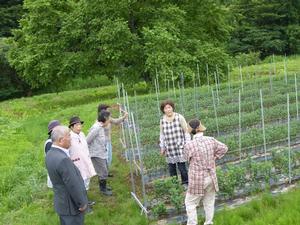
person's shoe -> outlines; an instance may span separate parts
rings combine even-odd
[[[183,184],[183,188],[185,192],[186,191],[188,190],[188,184]]]
[[[95,205],[96,202],[94,201],[90,201],[89,199],[88,204],[88,206],[92,206]]]
[[[107,184],[106,180],[100,180],[99,182],[100,192],[105,195],[108,196],[112,196],[112,192],[111,191],[107,189]]]
[[[105,195],[108,196],[112,196],[112,191],[110,191],[106,189],[107,190],[101,190],[100,192]]]

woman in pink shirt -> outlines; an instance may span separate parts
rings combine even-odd
[[[89,156],[89,151],[88,146],[85,135],[84,134],[81,130],[82,130],[82,125],[84,122],[80,120],[80,118],[76,116],[75,116],[70,119],[69,126],[70,130],[71,128],[71,145],[69,149],[70,157],[73,162],[77,167],[79,170],[84,181],[85,186],[87,191],[89,188],[90,178],[96,175],[96,173],[91,160]]]

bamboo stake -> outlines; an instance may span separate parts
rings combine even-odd
[[[289,183],[291,183],[291,153],[290,138],[290,119],[289,104],[289,95],[287,92],[287,108],[288,124],[288,154],[289,166],[288,164],[289,168]]]
[[[267,161],[266,152],[266,141],[265,130],[264,119],[264,115],[263,100],[262,91],[260,88],[260,93],[261,107],[261,111],[262,123],[263,137],[264,145],[264,149],[265,161]]]

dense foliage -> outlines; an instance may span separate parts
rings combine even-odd
[[[232,11],[235,18],[235,29],[232,35],[232,39],[229,45],[231,52],[236,53],[240,52],[259,51],[263,57],[273,54],[292,54],[299,53],[300,47],[300,2],[297,0],[274,0],[270,1],[264,0],[242,0],[232,6]]]

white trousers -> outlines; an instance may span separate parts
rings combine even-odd
[[[203,205],[205,213],[205,221],[204,225],[213,224],[214,209],[215,199],[215,189],[211,177],[207,177],[204,181],[204,196],[197,195],[193,195],[188,193],[186,194],[185,203],[188,218],[187,225],[198,225],[197,213],[197,209],[196,209],[202,199],[203,201]]]

